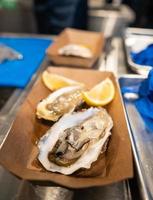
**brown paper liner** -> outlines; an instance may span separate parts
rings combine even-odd
[[[54,64],[59,65],[66,66],[87,68],[91,68],[101,54],[104,44],[104,37],[102,33],[87,31],[80,30],[68,28],[66,28],[58,37],[54,43],[48,48],[46,52],[48,56],[48,57]],[[93,55],[93,57],[91,58],[85,58],[70,56],[62,56],[58,54],[58,50],[65,45],[67,45],[68,44],[76,44],[83,45],[89,48],[91,51]]]
[[[98,173],[95,177],[91,177],[91,175],[87,177],[66,176],[61,174],[48,172],[37,166],[33,162],[37,155],[38,151],[36,143],[40,138],[49,129],[51,125],[47,123],[44,123],[40,120],[36,119],[35,112],[37,103],[42,99],[46,97],[50,94],[50,91],[45,87],[40,79],[36,82],[29,94],[23,103],[10,130],[8,135],[0,150],[0,164],[16,175],[24,179],[32,181],[38,181],[44,183],[54,182],[54,183],[73,188],[79,188],[105,185],[129,178],[133,176],[133,164],[131,148],[124,112],[119,89],[115,78],[111,72],[101,72],[90,70],[59,68],[52,67],[47,70],[50,72],[56,73],[86,84],[89,89],[107,77],[111,78],[115,86],[115,98],[106,108],[113,120],[114,124],[110,141],[106,153],[105,151],[106,171],[106,175],[103,175],[103,170],[104,162],[103,158],[99,158],[97,162],[95,162],[93,167],[89,170],[84,171],[84,176],[92,169],[94,173]]]

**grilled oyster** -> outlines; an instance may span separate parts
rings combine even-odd
[[[38,159],[42,164],[48,171],[57,172],[67,175],[71,174],[81,168],[90,168],[92,163],[95,162],[102,151],[103,147],[105,148],[105,142],[109,139],[107,138],[111,135],[110,131],[113,125],[112,119],[111,118],[105,109],[101,108],[93,108],[93,107],[83,111],[65,114],[57,123],[55,123],[41,139],[38,144],[39,150],[39,154]]]
[[[42,100],[37,106],[36,114],[39,119],[43,118],[44,119],[53,121],[57,121],[62,115],[66,113],[71,112],[80,104],[82,103],[82,94],[81,96],[82,87],[80,86],[68,86],[70,87],[65,87],[58,90],[49,95],[46,99]]]

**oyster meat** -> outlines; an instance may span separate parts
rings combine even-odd
[[[91,50],[88,48],[82,45],[74,44],[70,44],[66,45],[64,47],[60,48],[58,52],[60,54],[58,55],[73,56],[85,58],[91,58],[93,56]]]
[[[57,172],[67,175],[71,174],[81,168],[90,168],[92,163],[96,161],[98,157],[106,148],[106,143],[111,133],[110,131],[113,125],[113,122],[110,116],[104,108],[95,108],[91,107],[91,108],[78,112],[68,113],[63,116],[59,121],[54,124],[40,140],[38,144],[39,152],[38,159],[42,164],[48,171]]]
[[[78,106],[82,103],[82,96],[81,92],[83,88],[80,86],[68,86],[70,87],[65,87],[58,90],[52,93],[45,99],[38,103],[36,111],[36,114],[39,119],[43,118],[44,119],[53,121],[57,121],[62,115],[66,113],[71,112]]]

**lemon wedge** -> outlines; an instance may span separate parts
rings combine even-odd
[[[52,73],[49,73],[49,72],[45,70],[42,74],[42,80],[46,87],[51,90],[56,90],[60,88],[68,86],[79,85],[83,87],[84,87],[84,84],[70,79],[60,75]]]
[[[112,83],[111,79],[107,78],[106,79],[95,86],[89,91],[81,93],[83,94],[83,98],[86,103],[91,106],[103,106],[111,102],[113,99],[115,95],[115,88],[113,82]]]

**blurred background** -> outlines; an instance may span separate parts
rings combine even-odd
[[[20,38],[20,33],[29,33],[28,37],[32,37],[31,33],[35,34],[59,34],[64,28],[69,27],[93,31],[103,32],[105,37],[108,39],[105,43],[104,53],[96,64],[100,70],[105,70],[114,71],[114,73],[126,74],[132,72],[127,67],[127,58],[131,57],[132,46],[141,46],[141,43],[152,44],[152,31],[151,34],[151,39],[145,40],[143,34],[148,33],[143,30],[137,34],[132,34],[137,37],[134,41],[134,44],[126,45],[126,41],[131,41],[128,32],[128,38],[112,37],[110,36],[122,36],[127,27],[153,28],[153,0],[72,0],[0,0],[0,31],[1,35],[7,36],[6,32],[17,33],[14,35]],[[53,190],[50,187],[43,190],[45,188],[33,188],[32,185],[27,182],[23,182],[11,175],[0,166],[0,200],[13,199],[43,199],[47,199],[47,194],[52,195],[54,200]],[[9,128],[15,116],[18,107],[24,97],[24,95],[28,93],[28,88],[24,92],[23,90],[10,87],[0,87],[0,91],[1,95],[0,100],[0,106],[3,110],[0,115],[0,133],[0,141],[2,141],[3,137]],[[109,200],[111,195],[114,199],[140,199],[137,195],[137,184],[134,178],[130,183],[126,182],[121,182],[111,186],[102,187],[91,190],[84,190],[86,194],[86,199],[90,198],[95,199],[101,198]],[[138,148],[140,154],[143,164],[145,159],[149,162],[147,155],[144,147],[141,152]],[[30,66],[21,68],[30,70],[33,65],[31,61],[31,51],[26,51],[30,56],[29,62]],[[42,70],[50,64],[47,59],[46,59],[42,66],[40,66],[40,70]],[[76,199],[82,196],[82,190],[75,191]],[[15,74],[11,65],[10,69],[10,73],[5,73],[5,77],[1,76],[3,79],[9,74]],[[63,194],[62,189],[59,187],[55,189],[55,193]],[[69,194],[70,198],[68,199],[72,199],[72,191],[67,189],[64,193]],[[125,56],[122,38],[124,41],[124,46],[127,46],[127,55]],[[146,191],[144,182],[139,188],[143,191]],[[138,147],[143,144],[144,140],[140,141],[136,140],[133,143],[139,142]],[[38,72],[33,77],[32,81],[35,80],[40,72]],[[40,194],[43,198],[37,198],[31,197]],[[148,173],[148,167],[150,165],[144,164],[144,165]],[[41,54],[35,54],[35,46],[34,48],[34,54],[39,57]],[[152,142],[150,147],[147,143],[149,151],[152,147]],[[5,68],[1,67],[2,75]],[[143,126],[137,125],[144,130]],[[13,48],[17,46],[15,42]],[[46,53],[43,49],[43,54],[42,56]],[[33,60],[38,60],[34,56]],[[67,199],[64,195],[62,199]],[[142,33],[142,39],[139,38]],[[135,133],[135,138],[138,139],[137,136]],[[93,196],[97,196],[97,198],[92,198]],[[131,116],[135,116],[132,112]],[[149,173],[150,180],[152,178]],[[29,43],[26,48],[29,48]],[[142,130],[142,137],[144,133]],[[144,149],[145,154],[142,153]],[[130,192],[133,194],[132,198]],[[150,59],[150,54],[148,54]],[[153,59],[151,61],[153,64]],[[152,189],[152,181],[151,186]]]
[[[70,27],[100,31],[106,28],[106,19],[110,18],[114,20],[116,31],[120,29],[120,26],[130,26],[148,28],[153,28],[153,1],[151,0],[111,0],[59,0],[0,0],[0,32],[15,32],[38,33],[57,34],[62,31],[62,29],[66,27]]]

